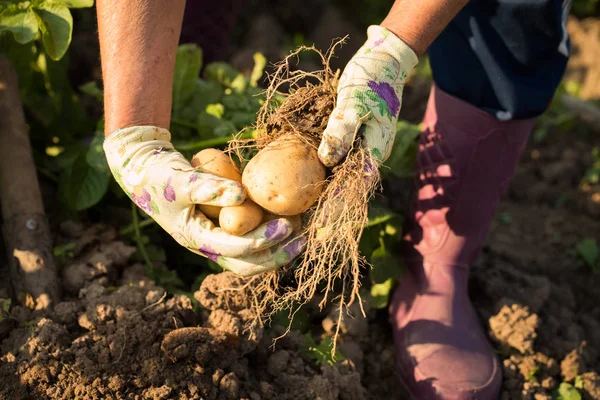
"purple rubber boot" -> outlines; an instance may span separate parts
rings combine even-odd
[[[406,238],[406,261],[408,270],[394,294],[390,309],[400,377],[415,399],[497,399],[501,382],[501,367],[486,337],[467,294],[467,286],[469,266],[475,259],[483,243],[501,196],[508,184],[534,124],[534,120],[499,121],[491,115],[434,87],[431,91],[417,158],[417,183],[418,194],[413,214],[413,224]]]

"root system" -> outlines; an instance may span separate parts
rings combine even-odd
[[[379,186],[380,178],[376,163],[362,146],[359,136],[345,159],[329,171],[324,190],[317,202],[305,213],[303,234],[309,241],[302,258],[284,268],[251,278],[246,283],[246,293],[251,293],[257,317],[264,322],[280,311],[288,311],[291,320],[298,309],[319,294],[321,309],[331,302],[336,302],[341,317],[350,305],[360,298],[361,273],[367,265],[365,258],[359,254],[359,244],[363,229],[368,221],[368,203]],[[319,144],[331,113],[335,105],[338,74],[333,72],[329,65],[336,47],[343,44],[341,39],[324,54],[313,47],[302,47],[292,53],[276,66],[265,93],[265,102],[259,112],[256,126],[257,138],[231,141],[228,150],[244,163],[261,149],[284,135],[292,135],[300,138],[316,148]],[[317,54],[323,65],[322,70],[310,72],[292,69],[292,62],[305,52]],[[335,346],[339,328],[339,323],[333,340]]]

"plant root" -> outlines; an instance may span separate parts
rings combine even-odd
[[[290,326],[295,313],[318,294],[323,297],[318,306],[322,309],[331,302],[336,302],[340,313],[333,341],[332,356],[335,352],[342,313],[360,297],[361,273],[369,264],[359,252],[359,243],[364,228],[368,221],[368,203],[380,186],[380,177],[376,161],[361,145],[358,137],[353,146],[343,161],[329,171],[324,190],[318,200],[304,215],[303,234],[309,240],[302,258],[281,269],[247,279],[244,284],[247,293],[251,293],[253,308],[260,323],[266,323],[278,312],[289,312]],[[313,47],[300,47],[275,66],[275,71],[270,77],[270,83],[265,92],[265,102],[258,114],[255,139],[232,139],[227,151],[237,157],[243,166],[256,152],[275,140],[288,140],[287,137],[299,138],[317,149],[335,103],[338,74],[331,70],[329,63],[336,47],[343,43],[344,38],[333,44],[325,55]],[[322,60],[323,70],[311,72],[292,70],[291,61],[305,51],[315,52]],[[283,94],[282,87],[288,87],[288,95]]]

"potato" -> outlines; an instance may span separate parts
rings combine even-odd
[[[222,207],[217,206],[205,205],[198,205],[199,210],[210,219],[218,219],[221,211]]]
[[[242,179],[239,168],[237,166],[226,153],[218,149],[211,148],[205,149],[195,154],[191,161],[192,166],[203,172],[213,174],[217,176],[240,182]]]
[[[323,189],[326,171],[325,167],[318,158],[317,151],[311,146],[300,139],[288,136],[277,140],[268,145],[249,161],[244,170],[242,177],[242,183],[251,199],[266,210],[276,215],[289,216],[300,214],[305,211],[317,200]]]
[[[295,232],[295,233],[300,231],[302,227],[302,216],[300,213],[299,215],[289,216],[285,216],[286,219],[291,222],[293,228],[293,232]],[[262,224],[275,219],[282,218],[282,216],[280,216],[266,212],[265,212],[263,217],[261,223]]]
[[[237,166],[226,153],[218,149],[210,148],[209,149],[205,149],[195,154],[191,161],[192,166],[199,169],[200,171],[233,180],[241,183],[241,174]],[[209,218],[214,219],[218,219],[222,207],[206,205],[199,205],[199,210]]]
[[[224,231],[232,235],[241,236],[249,232],[259,226],[263,217],[263,210],[256,204],[247,198],[242,204],[237,206],[223,207],[219,215],[219,225]]]

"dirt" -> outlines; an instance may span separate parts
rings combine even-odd
[[[578,95],[585,99],[592,100],[600,100],[600,68],[597,62],[597,55],[600,50],[600,42],[597,37],[600,37],[600,20],[593,18],[579,19],[572,17],[568,19],[567,28],[571,37],[571,54],[568,71],[566,75],[566,80],[573,80],[579,84],[580,88]]]
[[[282,327],[243,329],[253,319],[247,299],[242,292],[223,291],[238,284],[240,279],[229,273],[209,275],[193,296],[171,295],[145,277],[143,265],[130,261],[134,248],[119,240],[113,228],[95,225],[88,227],[68,222],[61,224],[60,240],[76,240],[72,256],[60,271],[66,298],[51,313],[38,314],[17,305],[10,310],[11,322],[1,331],[0,390],[1,399],[67,399],[71,398],[154,399],[406,399],[394,374],[394,351],[386,312],[367,309],[366,320],[357,311],[343,321],[339,348],[346,359],[334,365],[320,364],[306,354],[306,336],[294,331],[272,344],[284,332]],[[504,377],[502,399],[549,399],[562,381],[578,386],[585,399],[600,399],[600,275],[594,274],[573,249],[585,237],[600,237],[600,222],[576,202],[558,205],[550,198],[525,195],[522,182],[515,178],[507,199],[502,202],[482,255],[473,267],[470,292],[482,321],[502,361]],[[589,160],[579,157],[574,168],[560,168],[567,152],[579,152],[590,146],[576,139],[561,141],[559,137],[545,145],[530,145],[516,176],[527,175],[532,168],[553,170],[553,174],[533,173],[548,192],[560,181],[562,190],[580,194],[577,178]],[[334,309],[311,313],[312,333],[316,339],[333,335]]]
[[[90,229],[79,242],[75,257],[63,269],[64,288],[75,295],[58,304],[53,312],[45,315],[35,315],[28,309],[18,306],[12,308],[10,314],[15,323],[12,330],[2,338],[0,369],[0,397],[5,399],[46,398],[59,399],[82,398],[133,399],[141,398],[160,399],[310,399],[365,398],[359,375],[350,363],[334,366],[319,366],[297,352],[304,340],[301,334],[292,334],[277,343],[275,351],[271,350],[274,337],[284,333],[279,329],[266,332],[256,325],[250,330],[243,329],[253,318],[243,296],[224,296],[220,288],[232,286],[239,279],[229,273],[209,276],[194,296],[199,304],[186,295],[168,296],[165,291],[146,278],[141,265],[127,263],[134,249],[117,239],[103,228],[91,229],[97,235],[94,240],[89,240]]]

